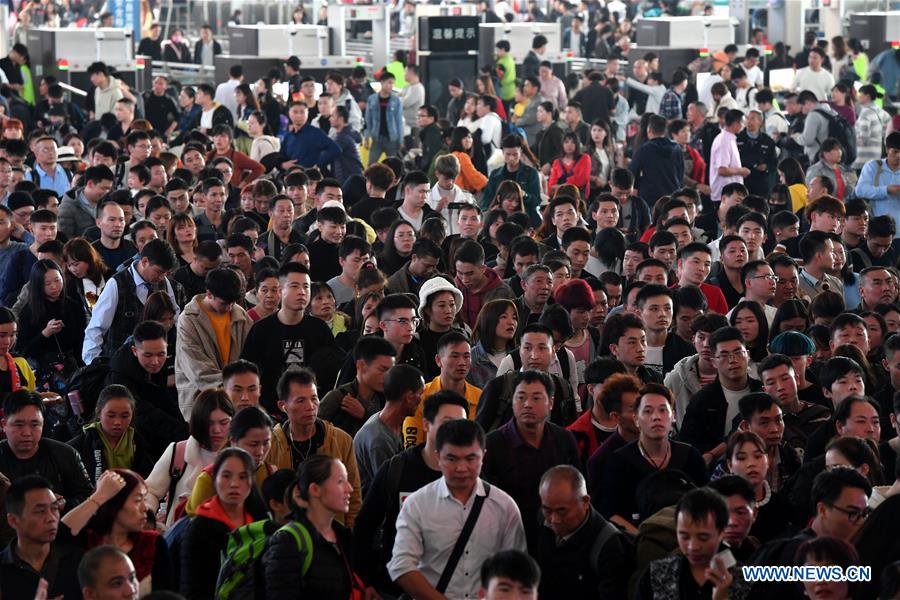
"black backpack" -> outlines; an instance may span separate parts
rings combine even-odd
[[[828,137],[836,139],[841,145],[843,153],[842,158],[842,164],[847,165],[852,165],[855,161],[857,156],[856,137],[855,131],[848,121],[839,115],[830,113],[823,109],[816,108],[815,111],[826,119],[828,124]]]
[[[73,437],[82,431],[82,426],[93,418],[97,401],[101,392],[104,388],[107,376],[110,371],[110,362],[108,357],[96,357],[92,363],[79,368],[72,374],[67,383],[66,390],[68,397],[68,428]]]

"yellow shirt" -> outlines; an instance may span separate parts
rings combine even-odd
[[[801,183],[793,184],[788,187],[791,197],[792,212],[796,212],[806,207],[808,202],[807,197],[807,192],[808,190],[806,185]]]
[[[415,415],[404,420],[403,429],[404,447],[409,448],[425,442],[425,434],[423,426],[423,408],[424,400],[429,396],[442,390],[439,375],[425,386],[422,396],[423,401],[419,406]],[[481,389],[466,382],[465,385],[465,397],[469,407],[468,419],[474,419],[479,399],[482,391]]]
[[[209,319],[216,336],[217,345],[219,352],[222,365],[229,363],[231,337],[230,333],[231,319],[231,313],[221,315],[214,313],[202,308],[203,311]]]

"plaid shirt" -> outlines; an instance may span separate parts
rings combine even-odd
[[[683,118],[682,103],[681,95],[672,88],[669,88],[661,99],[660,108],[660,114],[668,120],[675,119],[679,119]]]

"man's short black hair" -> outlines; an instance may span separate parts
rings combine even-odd
[[[149,320],[138,323],[135,327],[132,334],[132,343],[136,346],[150,340],[167,339],[167,333],[164,326],[160,323],[156,321]]]
[[[539,587],[541,575],[540,568],[534,559],[524,552],[517,550],[503,550],[494,554],[484,561],[481,568],[481,586],[487,590],[492,579],[500,577],[520,584],[523,588],[535,590]]]
[[[528,384],[533,383],[538,383],[542,384],[546,391],[549,398],[553,398],[555,391],[555,386],[553,381],[549,374],[538,370],[530,369],[520,371],[515,374],[513,381],[513,391],[517,388],[519,384],[524,383]]]
[[[894,237],[896,233],[896,224],[894,218],[890,215],[880,215],[871,218],[869,222],[868,232],[868,236],[870,239],[876,237]]]
[[[371,245],[361,237],[353,235],[346,235],[339,245],[338,256],[345,259],[356,251],[359,251],[360,255],[366,255],[371,254]]]
[[[688,491],[678,503],[676,509],[676,521],[679,514],[686,514],[694,522],[705,523],[710,514],[714,517],[715,526],[718,531],[723,531],[728,523],[729,517],[729,510],[725,498],[718,492],[708,487]]]
[[[15,478],[12,482],[6,493],[5,501],[6,505],[6,512],[13,514],[17,516],[22,516],[25,506],[25,497],[29,491],[47,489],[52,491],[52,486],[50,482],[42,476],[35,474],[29,474]]]
[[[23,409],[29,406],[35,406],[43,415],[43,403],[41,397],[33,391],[24,388],[8,393],[3,402],[4,417],[9,418]]]
[[[747,501],[748,505],[756,505],[756,499],[755,491],[749,481],[743,477],[738,475],[725,475],[709,483],[709,487],[725,498],[733,496],[739,496]]]
[[[742,334],[737,328],[730,326],[716,330],[710,337],[709,342],[709,347],[714,356],[717,351],[718,344],[729,341],[739,341],[743,346],[744,344]]]
[[[447,422],[443,424],[437,432],[436,441],[436,448],[439,453],[445,445],[451,445],[459,447],[466,447],[477,443],[482,450],[485,446],[485,435],[484,431],[479,423],[465,419],[460,419]]]
[[[407,391],[415,392],[424,388],[423,374],[419,369],[414,366],[407,364],[401,364],[393,367],[386,373],[384,381],[384,395],[387,402],[400,400]]]
[[[177,265],[178,259],[172,246],[164,240],[159,239],[155,239],[146,243],[141,252],[141,259],[146,258],[151,265],[155,265],[166,271],[171,271]]]
[[[441,406],[449,404],[462,407],[467,415],[469,411],[469,406],[465,398],[456,392],[449,390],[442,390],[427,397],[423,402],[423,418],[430,423],[434,423]]]
[[[865,375],[861,366],[854,360],[850,358],[841,356],[835,356],[826,361],[819,371],[817,378],[820,386],[824,389],[830,390],[833,384],[839,379],[851,373],[856,374],[865,381]]]
[[[775,399],[769,394],[764,392],[755,392],[746,395],[740,398],[738,403],[739,413],[742,419],[749,422],[755,414],[768,410],[776,403]]]
[[[237,375],[248,373],[252,373],[258,376],[260,375],[259,367],[254,363],[244,359],[240,359],[225,366],[222,371],[222,380],[224,382]]]
[[[236,272],[230,269],[222,268],[217,268],[212,270],[207,274],[206,281],[206,286],[207,290],[213,297],[221,300],[226,303],[236,303],[241,297],[242,281]]]
[[[592,241],[591,233],[585,228],[576,226],[568,229],[563,233],[561,247],[566,248],[572,243],[578,241],[583,241],[590,244]]]
[[[291,367],[280,376],[276,386],[276,393],[279,400],[284,401],[290,396],[290,384],[295,383],[302,385],[316,385],[316,377],[314,373],[308,369]]]
[[[465,240],[456,251],[455,258],[456,262],[460,262],[479,266],[485,264],[485,256],[484,249],[481,244],[473,240]]]
[[[643,306],[649,298],[660,296],[667,296],[671,301],[672,293],[670,289],[662,285],[654,284],[648,284],[639,291],[635,300],[636,305],[640,308],[643,308]]]
[[[871,485],[866,478],[853,468],[845,467],[839,467],[831,469],[827,469],[818,474],[813,483],[811,494],[811,499],[814,507],[820,502],[832,507],[837,501],[845,488],[854,488],[863,490],[867,497],[871,495],[872,489]]]
[[[353,348],[353,357],[354,361],[362,360],[365,364],[371,364],[374,359],[380,356],[396,357],[396,350],[393,345],[382,337],[375,335],[367,335],[359,338]]]

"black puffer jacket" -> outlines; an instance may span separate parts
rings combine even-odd
[[[307,519],[304,510],[296,518],[309,531],[313,544],[313,559],[306,576],[301,576],[301,566],[304,558],[293,535],[286,531],[275,532],[263,557],[267,600],[296,600],[304,598],[313,598],[317,600],[345,600],[350,597],[352,588],[351,563],[352,538],[350,530],[334,521],[333,527],[337,537],[337,545],[333,544],[324,539]]]
[[[79,454],[92,483],[96,485],[96,481],[103,472],[109,468],[105,456],[103,443],[97,428],[87,428],[80,434],[66,443],[75,449]],[[133,461],[130,468],[146,479],[155,463],[149,448],[149,444],[139,432],[135,431],[133,439]]]

